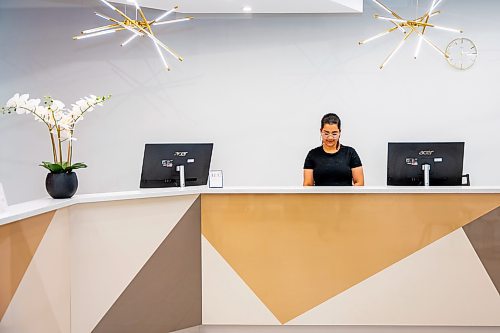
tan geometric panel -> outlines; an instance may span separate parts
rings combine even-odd
[[[57,210],[42,239],[34,255],[0,324],[0,333],[70,333],[70,288],[69,267],[70,263],[69,246],[69,233],[68,208]]]
[[[38,246],[44,235],[47,228],[51,221],[55,211],[51,211],[46,213],[4,225],[0,226],[0,320],[2,319],[5,312],[15,293],[22,278],[36,251]]]
[[[336,296],[288,322],[287,325],[367,325],[400,326],[500,326],[500,298],[496,290],[463,230],[459,228],[453,232],[374,275]],[[399,329],[400,332],[409,332],[413,330]],[[415,331],[425,332],[420,328]],[[456,329],[451,332],[459,333]],[[429,333],[436,331],[430,329]],[[484,331],[477,328],[478,332]],[[387,331],[381,328],[381,332]]]
[[[500,205],[500,195],[476,194],[249,194],[212,195],[202,195],[202,233],[264,303],[283,324],[292,319],[457,229]]]
[[[202,325],[280,325],[280,323],[272,313],[236,273],[231,267],[202,235],[202,299],[203,303],[202,312],[203,316],[202,321]]]

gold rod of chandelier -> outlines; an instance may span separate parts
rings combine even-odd
[[[453,30],[457,31],[458,32],[463,33],[463,30],[460,29],[450,28],[439,26],[432,24],[424,22],[416,21],[412,20],[408,20],[407,22],[409,26],[410,25],[421,26],[425,28],[425,27],[429,27],[438,29]]]
[[[393,19],[393,18],[382,16],[376,14],[375,13],[374,18],[382,20],[389,21],[393,23],[399,23],[400,26],[415,26],[420,27],[424,26],[439,29],[463,33],[463,31],[459,29],[440,26],[416,20],[415,20]]]
[[[139,12],[144,21],[144,22],[150,33],[154,35],[154,34],[149,23],[146,18],[141,8],[139,6]]]
[[[441,14],[441,11],[437,11],[433,12],[433,13],[429,15],[428,12],[426,13],[422,16],[414,20],[417,21],[422,21],[428,16],[429,18],[434,16],[437,15]]]
[[[393,21],[389,21],[392,23],[396,26],[396,28],[403,32],[403,34],[406,34],[407,33],[405,29],[402,27],[406,26],[404,24],[400,24]]]
[[[140,6],[138,6],[136,0],[133,0],[133,2],[136,6],[136,7],[146,26],[150,33],[154,35],[154,34],[149,23],[142,10]]]
[[[429,11],[426,15],[425,24],[428,24],[428,22],[430,18],[430,13]],[[427,27],[427,26],[424,25],[422,29],[422,35],[424,35],[425,31]]]
[[[140,35],[140,34],[138,31],[128,25],[134,24],[134,22],[133,21],[127,22],[128,21],[122,22],[115,19],[99,13],[97,12],[95,12],[96,15],[109,21],[114,22],[123,28],[135,34]]]

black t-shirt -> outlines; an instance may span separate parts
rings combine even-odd
[[[362,166],[361,160],[354,148],[348,146],[340,145],[340,150],[332,154],[325,152],[322,146],[312,149],[308,154],[305,160],[304,169],[313,169],[314,186],[352,186],[352,173],[351,169]]]

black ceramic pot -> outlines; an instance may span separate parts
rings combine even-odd
[[[57,199],[61,199],[70,198],[76,193],[78,185],[78,181],[76,173],[71,172],[69,173],[48,173],[46,179],[46,187],[47,191],[52,198]]]

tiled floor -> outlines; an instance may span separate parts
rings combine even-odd
[[[418,333],[500,333],[500,327],[425,327],[403,326],[231,326],[199,326],[175,332],[177,333],[331,333]]]

